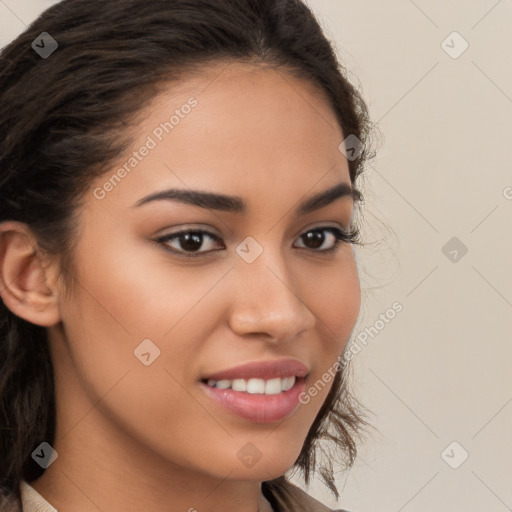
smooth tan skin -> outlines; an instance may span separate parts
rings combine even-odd
[[[4,302],[16,315],[48,329],[56,377],[57,417],[56,460],[33,485],[59,512],[128,512],[153,511],[243,512],[272,511],[261,491],[261,482],[281,475],[293,465],[331,384],[281,423],[256,424],[224,411],[202,392],[199,377],[244,362],[293,357],[310,367],[309,385],[320,379],[341,353],[355,325],[360,307],[360,288],[352,245],[341,243],[340,252],[325,256],[299,236],[322,226],[348,228],[353,210],[352,198],[346,197],[301,218],[292,213],[299,202],[340,182],[350,183],[347,160],[337,148],[344,138],[333,113],[317,89],[284,73],[255,66],[231,64],[211,66],[205,73],[179,85],[173,84],[155,99],[136,129],[136,151],[156,126],[194,95],[199,105],[101,201],[91,193],[112,174],[97,179],[86,194],[76,254],[77,287],[72,297],[65,297],[62,279],[58,278],[58,261],[33,251],[36,242],[25,225],[10,221],[0,224],[0,282]],[[168,201],[158,201],[136,208],[131,206],[146,194],[172,187],[190,188],[241,196],[250,206],[246,215],[214,211]],[[182,228],[202,228],[222,236],[224,248],[206,236],[200,251],[218,251],[192,259],[172,254],[151,240]],[[147,337],[159,347],[162,355],[146,367],[134,355],[133,350]],[[249,235],[263,247],[263,253],[249,265],[234,250]],[[241,463],[236,453],[249,441],[263,454],[259,462],[250,468]],[[322,249],[331,247],[335,240],[327,231]],[[180,251],[179,238],[166,244]]]

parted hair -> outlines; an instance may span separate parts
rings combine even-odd
[[[344,136],[352,135],[360,139],[363,149],[357,158],[349,159],[349,174],[358,202],[363,199],[355,184],[368,158],[371,124],[362,94],[351,82],[333,47],[308,5],[298,0],[64,0],[49,8],[0,53],[0,222],[13,219],[27,224],[35,236],[39,250],[61,257],[63,277],[71,287],[73,272],[73,251],[76,240],[76,213],[92,180],[107,172],[115,159],[133,143],[127,128],[136,115],[159,92],[159,87],[200,71],[211,63],[246,62],[269,66],[312,83],[321,91],[335,114]],[[31,452],[42,442],[54,443],[56,413],[53,369],[46,328],[28,322],[14,314],[0,300],[0,501],[18,497],[20,480],[33,481],[45,471],[31,459]],[[349,389],[348,364],[336,371],[331,390],[313,423],[292,469],[301,471],[307,485],[316,470],[338,499],[333,463],[351,468],[357,453],[356,438],[366,424],[364,408]],[[58,48],[47,58],[42,58],[31,44],[45,31],[58,42]],[[287,475],[264,483],[276,492],[290,481]]]

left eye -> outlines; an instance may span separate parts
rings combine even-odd
[[[156,244],[163,244],[168,251],[190,257],[198,256],[206,253],[213,252],[213,250],[208,250],[198,251],[203,245],[205,238],[212,240],[218,244],[225,248],[220,237],[210,232],[203,230],[183,230],[165,235],[155,240]],[[299,240],[303,239],[306,243],[314,245],[311,247],[305,247],[313,252],[328,253],[334,252],[338,250],[341,243],[353,243],[358,233],[357,229],[346,232],[334,227],[322,227],[310,230],[299,236]],[[330,245],[327,249],[319,249],[330,239]],[[171,246],[170,241],[177,240],[178,248]],[[324,235],[325,232],[329,233],[329,238]]]

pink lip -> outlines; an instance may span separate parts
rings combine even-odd
[[[288,358],[276,360],[253,362],[242,364],[236,366],[225,370],[213,373],[203,377],[203,380],[213,379],[214,380],[228,380],[241,379],[258,378],[267,380],[272,378],[292,376],[300,377],[304,377],[309,373],[309,369],[302,363],[295,359]]]
[[[287,391],[275,395],[253,394],[226,389],[213,388],[202,382],[200,383],[201,387],[209,397],[216,401],[219,405],[228,411],[237,415],[247,420],[258,423],[267,423],[280,421],[295,412],[299,405],[299,395],[304,392],[306,387],[304,377],[297,378],[294,386]]]

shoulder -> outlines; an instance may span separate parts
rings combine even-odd
[[[263,482],[262,486],[264,494],[271,504],[276,512],[345,512],[352,512],[345,509],[332,509],[314,498],[306,492],[290,482],[283,477],[271,481]]]

